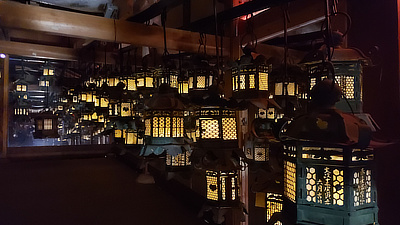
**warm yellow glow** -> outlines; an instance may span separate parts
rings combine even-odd
[[[267,113],[267,118],[270,119],[275,119],[276,115],[275,108],[269,108],[268,107],[267,111],[266,115]]]
[[[86,93],[82,93],[81,96],[81,101],[86,101],[87,99],[87,94]]]
[[[39,86],[44,87],[48,87],[49,85],[49,81],[42,80],[40,81],[39,82]]]
[[[26,92],[27,90],[27,85],[17,85],[16,90],[17,91]]]
[[[283,84],[282,82],[280,83],[275,83],[275,95],[283,95]]]
[[[203,88],[203,90],[206,86],[206,77],[204,76],[197,76],[197,88]]]
[[[108,85],[112,87],[117,86],[118,82],[119,84],[119,79],[117,78],[111,77],[113,78],[108,78]]]
[[[189,85],[188,81],[181,81],[183,82],[179,83],[179,93],[182,94],[187,94],[189,90]]]
[[[362,205],[371,203],[372,199],[371,184],[371,174],[372,176],[371,170],[366,170],[363,168],[358,172],[354,172],[353,181],[354,188],[353,192],[354,196],[354,206],[360,206]]]
[[[101,122],[99,123],[105,122],[105,120],[104,115],[99,115],[98,118],[98,122]]]
[[[269,150],[267,146],[263,147],[259,146],[261,147],[254,147],[254,160],[257,161],[268,161],[269,159]]]
[[[226,177],[220,177],[221,189],[221,194],[222,200],[226,200]]]
[[[269,222],[271,218],[275,213],[279,213],[281,212],[283,208],[283,204],[282,195],[273,193],[267,193],[266,205],[267,211],[266,209],[267,222]],[[278,222],[274,224],[281,224],[278,220]]]
[[[50,76],[54,75],[54,70],[52,69],[48,69],[48,75]]]
[[[201,122],[201,137],[204,139],[215,139],[220,138],[219,133],[219,125],[218,120],[208,119],[202,119]]]
[[[223,132],[223,139],[226,140],[233,140],[237,139],[236,121],[236,119],[234,118],[222,118]]]
[[[61,110],[59,111],[63,110],[63,106],[61,105],[59,105],[58,108],[58,110]]]
[[[43,71],[43,75],[46,76],[48,75],[48,69],[45,68]]]
[[[152,77],[146,77],[146,87],[153,87],[153,82],[154,82]]]
[[[136,82],[133,78],[129,78],[127,81],[127,90],[134,91],[138,90],[137,89],[136,84]]]
[[[249,77],[249,87],[250,89],[254,89],[255,87],[255,75],[254,74],[250,74]]]
[[[232,177],[231,180],[232,196],[232,200],[235,200],[236,198],[236,190],[235,192],[236,186],[236,178],[234,177]]]
[[[145,122],[145,135],[150,136],[151,134],[151,121],[150,119],[146,119]]]
[[[43,130],[43,120],[39,119],[37,120],[36,121],[36,125],[37,125],[36,129],[39,130]]]
[[[193,77],[189,77],[189,89],[193,89]]]
[[[218,196],[218,183],[217,172],[211,171],[206,171],[207,189],[207,199],[211,200],[218,201],[219,197]]]
[[[144,87],[145,85],[145,78],[138,78],[137,81],[137,87]]]
[[[86,101],[89,102],[93,102],[93,97],[91,92],[87,93],[86,97]]]
[[[44,125],[43,129],[46,130],[52,130],[52,121],[53,123],[52,119],[44,119]]]
[[[287,198],[293,202],[296,202],[296,164],[293,163],[288,161],[284,161],[284,194]]]
[[[237,84],[237,75],[235,74],[236,75],[232,75],[232,87],[233,91],[236,91],[238,89]]]
[[[295,96],[296,94],[296,90],[295,83],[291,82],[287,84],[287,94],[290,96]]]
[[[132,115],[131,110],[131,104],[129,103],[121,103],[121,116],[124,117],[128,117]]]
[[[88,120],[89,118],[90,117],[86,114],[83,115],[83,120]]]
[[[97,96],[93,94],[93,96],[92,96],[94,100],[95,105],[94,103],[95,107],[99,107],[100,105],[100,101],[98,97],[97,99]]]
[[[267,91],[268,89],[268,73],[263,72],[259,72],[259,90]]]
[[[240,75],[239,78],[240,78],[239,85],[239,89],[243,90],[246,89],[246,79],[245,81],[246,77],[245,75]]]
[[[107,98],[103,97],[101,97],[100,102],[100,107],[105,108],[107,108],[109,104],[109,102]]]
[[[310,78],[310,90],[312,90],[312,89],[316,84],[316,78]]]
[[[137,140],[137,139],[134,133],[132,132],[126,132],[125,144],[136,144]]]
[[[94,112],[91,117],[92,120],[97,120],[98,118],[97,114],[98,113]]]
[[[114,133],[114,137],[117,138],[121,138],[122,136],[122,131],[120,130],[115,130]]]
[[[170,86],[173,88],[178,88],[178,76],[174,75],[170,75]]]

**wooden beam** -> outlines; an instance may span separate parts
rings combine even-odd
[[[28,5],[7,1],[0,1],[0,26],[7,28],[21,29],[37,31],[64,36],[98,40],[110,42],[124,43],[128,43],[139,46],[146,46],[158,48],[163,48],[163,31],[162,27],[117,20],[94,16],[51,9]],[[199,37],[198,33],[169,28],[167,28],[167,48],[173,50],[179,50],[189,52],[198,52],[198,43]],[[207,36],[207,52],[210,54],[215,54],[215,42],[214,37]],[[224,38],[225,42],[224,47],[226,53],[229,48],[229,40]]]
[[[320,0],[297,0],[290,3],[288,10],[290,21],[288,24],[288,29],[292,30],[299,27],[308,25],[308,24],[322,21],[324,18],[324,2]],[[284,20],[283,13],[281,7],[273,7],[267,11],[253,18],[254,28],[254,32],[258,38],[259,42],[267,40],[282,34],[284,27]]]
[[[29,57],[42,58],[58,60],[74,61],[78,61],[78,54],[77,50],[71,48],[67,48],[50,46],[33,44],[23,43],[21,42],[3,41],[0,40],[0,53],[4,53],[12,55],[16,55],[20,56]]]
[[[73,47],[73,43],[68,43],[74,41],[73,38],[71,38],[60,36],[51,35],[41,32],[30,31],[18,29],[9,29],[8,32],[8,36],[10,37],[10,41],[23,42],[30,43],[34,44],[47,45],[62,47],[67,47],[65,48]]]

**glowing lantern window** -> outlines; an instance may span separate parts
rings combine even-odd
[[[20,116],[24,116],[29,114],[29,112],[27,108],[15,108],[14,111],[14,115]]]
[[[153,88],[154,86],[154,74],[150,70],[146,70],[141,72],[136,73],[136,82],[137,88]]]
[[[159,79],[159,85],[163,84],[163,83],[167,84],[172,88],[178,88],[178,71],[174,69],[164,68],[160,69],[157,69],[155,72],[155,77],[156,75]]]
[[[189,81],[187,80],[180,80],[178,84],[179,85],[178,92],[180,94],[187,94],[189,91]]]
[[[206,172],[207,192],[206,196],[208,200],[215,203],[219,205],[230,204],[233,202],[239,201],[239,197],[238,176],[236,171],[217,171],[207,170]]]
[[[39,82],[39,86],[42,87],[49,87],[50,85],[50,81],[46,80],[40,80]]]
[[[308,91],[307,86],[307,73],[297,66],[288,66],[288,68],[282,67],[276,69],[271,71],[270,78],[270,83],[271,91],[274,95],[278,97],[285,96],[294,97],[305,98],[307,91]]]
[[[221,108],[213,108],[202,108],[200,111],[196,112],[196,117],[198,121],[199,126],[199,139],[212,139],[233,140],[237,140],[237,132],[236,115],[235,111]]]
[[[234,93],[236,94],[241,91],[246,90],[268,91],[268,77],[270,66],[265,65],[263,64],[259,65],[251,64],[244,64],[237,67],[232,68],[232,85]]]
[[[184,118],[183,111],[154,110],[146,112],[145,117],[145,134],[154,137],[184,137],[184,124],[183,122]]]
[[[187,71],[189,76],[188,85],[189,91],[194,90],[205,90],[213,84],[213,80],[214,76],[212,70],[207,68],[196,68],[192,70]]]
[[[109,101],[108,98],[104,97],[101,97],[100,100],[100,107],[103,108],[108,108]]]
[[[49,68],[45,67],[43,70],[43,76],[53,76],[54,74],[54,69],[53,68]]]
[[[271,193],[267,193],[266,196],[266,215],[267,223],[269,223],[275,213],[279,213],[282,211],[283,207],[283,199],[281,194]],[[273,224],[276,225],[283,225],[283,223],[279,221],[277,221]]]
[[[191,164],[190,159],[189,161],[190,154],[188,151],[184,151],[183,153],[178,154],[174,156],[167,153],[166,156],[166,166],[170,169],[174,169],[183,167],[188,166],[192,165]]]
[[[125,144],[130,145],[144,144],[143,143],[143,138],[140,138],[138,135],[137,131],[136,131],[133,129],[126,129],[125,132]]]
[[[26,92],[27,90],[27,85],[21,84],[17,84],[16,89],[16,91],[21,92]]]
[[[122,130],[115,130],[114,133],[114,137],[117,138],[122,138],[123,137],[122,132]]]
[[[57,115],[55,115],[51,113],[43,113],[41,114],[36,114],[32,116],[35,120],[35,127],[34,138],[44,138],[48,137],[53,138],[59,137],[58,132],[58,120]]]

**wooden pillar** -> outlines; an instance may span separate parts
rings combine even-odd
[[[7,54],[4,59],[0,57],[0,89],[1,93],[0,104],[2,108],[1,110],[0,117],[1,118],[0,122],[1,126],[0,133],[0,147],[1,151],[0,158],[5,158],[7,157],[7,153],[8,131],[8,93],[9,71],[9,57]]]

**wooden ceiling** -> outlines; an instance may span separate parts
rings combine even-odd
[[[18,2],[1,0],[0,5],[0,52],[21,56],[72,61],[78,60],[81,52],[92,40],[115,43],[122,43],[140,47],[145,46],[162,49],[164,47],[162,27],[124,20],[134,17],[128,16],[130,10],[125,8],[123,19],[112,19],[81,13],[43,7],[35,5],[23,4]],[[313,23],[321,22],[324,16],[323,1],[317,0],[297,0],[291,2],[289,8],[290,19],[289,30],[295,30]],[[283,14],[280,6],[275,6],[261,14],[255,16],[253,20],[255,27],[254,31],[260,41],[280,35],[283,29]],[[172,51],[197,52],[199,45],[199,33],[175,28],[167,28],[166,36],[168,49]],[[240,55],[240,36],[236,36],[235,33],[240,33],[245,22],[238,19],[227,18],[230,20],[224,22],[229,22],[232,28],[223,40],[224,53],[234,58]],[[263,55],[283,57],[283,48],[259,44],[257,48]],[[215,37],[207,34],[207,54],[215,54]],[[115,1],[124,7],[133,5],[132,1]],[[302,55],[302,52],[292,51],[292,56]],[[232,9],[226,8],[220,12],[220,16]],[[192,0],[191,11],[195,6],[197,0]],[[171,2],[173,0],[160,0],[159,3]],[[271,4],[278,1],[270,0]],[[207,13],[203,19],[207,19]],[[256,2],[261,0],[252,0]]]

